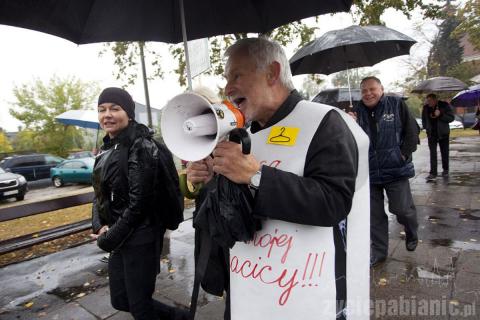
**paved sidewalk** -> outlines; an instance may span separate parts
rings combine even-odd
[[[372,318],[391,319],[480,319],[480,137],[457,138],[451,144],[451,173],[448,179],[439,178],[433,182],[426,182],[425,178],[428,172],[428,148],[425,140],[414,155],[417,176],[410,181],[418,212],[420,242],[416,251],[412,253],[405,250],[403,231],[392,216],[390,224],[390,248],[388,261],[371,271]],[[107,319],[111,320],[132,319],[130,315],[113,309],[110,305],[106,264],[101,261],[103,254],[93,243],[74,248],[0,269],[0,319],[67,319],[84,320]],[[164,257],[161,263],[162,271],[158,277],[155,298],[173,305],[188,306],[193,282],[193,246],[194,232],[189,219],[176,231],[171,233],[164,243]],[[201,292],[197,320],[219,320],[223,318],[224,299]],[[410,310],[408,316],[401,314],[407,306]]]

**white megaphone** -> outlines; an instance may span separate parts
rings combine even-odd
[[[162,135],[167,148],[180,159],[188,161],[197,161],[205,158],[210,155],[219,141],[226,138],[230,131],[236,128],[243,128],[245,124],[245,118],[238,108],[228,101],[223,101],[222,103],[212,104],[205,98],[195,93],[187,92],[176,96],[169,101],[162,111],[161,126]]]

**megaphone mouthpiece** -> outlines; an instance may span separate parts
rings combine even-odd
[[[210,155],[216,146],[218,142],[225,138],[231,130],[245,126],[245,120],[243,114],[231,102],[227,101],[217,104],[212,104],[202,96],[189,92],[174,97],[169,102],[162,110],[161,129],[164,141],[168,149],[180,159],[190,161],[195,161],[203,159]]]
[[[212,135],[217,133],[217,122],[215,117],[213,113],[205,114],[189,118],[183,123],[183,129],[185,133],[191,135],[195,136],[199,136]]]

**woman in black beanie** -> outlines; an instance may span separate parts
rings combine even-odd
[[[111,301],[113,308],[131,313],[136,320],[145,319],[187,319],[187,311],[168,306],[152,299],[157,275],[159,271],[162,246],[165,228],[157,223],[153,215],[153,197],[155,162],[154,155],[162,152],[152,139],[150,131],[147,127],[135,121],[135,104],[129,93],[122,89],[114,87],[103,90],[98,99],[98,117],[100,125],[106,133],[100,153],[96,158],[93,176],[93,183],[95,194],[92,211],[92,219],[93,237],[97,239],[97,243],[100,248],[110,253],[108,269]]]

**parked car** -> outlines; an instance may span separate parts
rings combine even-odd
[[[94,159],[89,157],[89,158],[74,159],[70,160],[66,160],[57,166],[50,169],[50,175],[53,185],[58,188],[62,186],[66,183],[91,183],[94,163]]]
[[[456,116],[456,120],[461,121],[464,126],[464,128],[470,128],[474,125],[476,120],[475,113],[476,112],[467,112],[469,113],[461,114],[457,114]]]
[[[7,172],[0,168],[0,198],[2,199],[11,198],[15,197],[17,201],[23,200],[25,195],[28,190],[27,183],[26,179],[21,175],[9,172]]]
[[[0,162],[0,167],[4,169],[5,171],[15,173],[24,176],[27,181],[30,181],[42,179],[50,177],[50,168],[54,167],[63,161],[64,159],[59,157],[48,154],[29,154],[27,155],[16,155],[5,158]]]
[[[76,159],[92,157],[92,158],[96,156],[90,151],[81,151],[79,152],[72,153],[68,155],[67,159]]]
[[[449,124],[450,129],[464,129],[464,126],[462,122],[461,123],[461,118],[459,116],[455,115],[455,119],[451,122]]]

